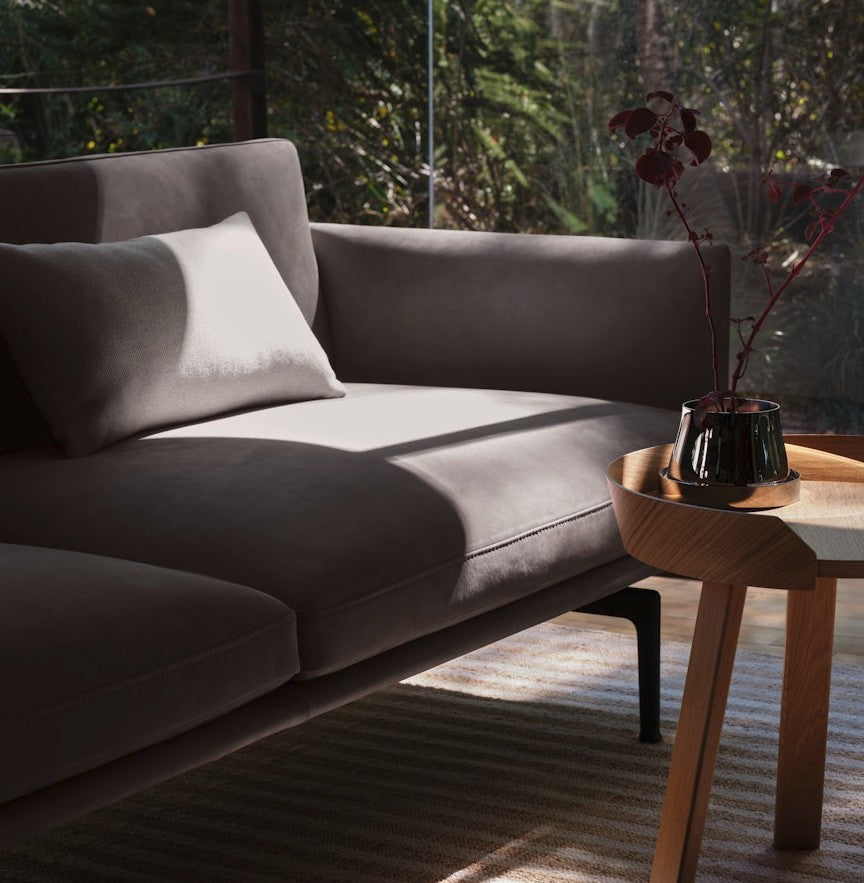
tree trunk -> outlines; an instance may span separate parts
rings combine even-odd
[[[751,243],[761,241],[764,231],[764,218],[762,213],[761,184],[763,169],[770,161],[772,157],[767,156],[765,121],[766,115],[771,115],[772,103],[772,35],[771,4],[766,4],[764,17],[762,23],[762,39],[754,78],[753,109],[750,122],[749,149],[747,177],[748,183],[748,207],[747,230],[750,235]]]
[[[640,78],[645,91],[668,90],[674,92],[677,68],[675,51],[665,26],[665,18],[660,0],[637,0],[636,6],[637,20],[637,50]]]
[[[235,141],[267,137],[267,119],[264,50],[264,38],[261,8],[261,0],[228,0],[229,44],[229,60],[231,72],[244,75],[233,79],[232,86],[233,123]]]

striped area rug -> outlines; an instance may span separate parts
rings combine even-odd
[[[688,653],[686,644],[664,645],[663,745],[643,745],[636,740],[635,641],[625,637],[548,623],[447,664],[303,726],[277,736],[0,854],[0,878],[17,881],[283,881],[343,883],[482,883],[486,881],[647,881]],[[822,849],[812,853],[776,853],[770,846],[781,660],[775,657],[739,652],[699,872],[701,881],[864,881],[864,667],[837,667],[834,676]]]

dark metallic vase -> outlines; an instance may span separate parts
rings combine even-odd
[[[770,484],[786,481],[790,474],[781,426],[779,405],[769,401],[744,399],[735,412],[700,409],[698,400],[684,402],[679,430],[668,469],[669,479],[690,484],[728,485],[737,487]]]

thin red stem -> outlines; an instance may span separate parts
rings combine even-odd
[[[691,228],[681,207],[678,202],[671,182],[667,181],[665,185],[674,210],[680,222],[683,226],[693,247],[699,262],[703,279],[705,303],[705,314],[709,324],[711,336],[713,381],[715,395],[719,395],[720,391],[716,328],[712,310],[710,279],[711,272],[702,255],[699,236]]]

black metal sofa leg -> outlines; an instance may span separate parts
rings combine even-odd
[[[579,608],[577,612],[626,618],[635,626],[637,638],[640,718],[640,741],[654,743],[662,741],[660,729],[660,629],[661,595],[655,590],[630,587]]]

